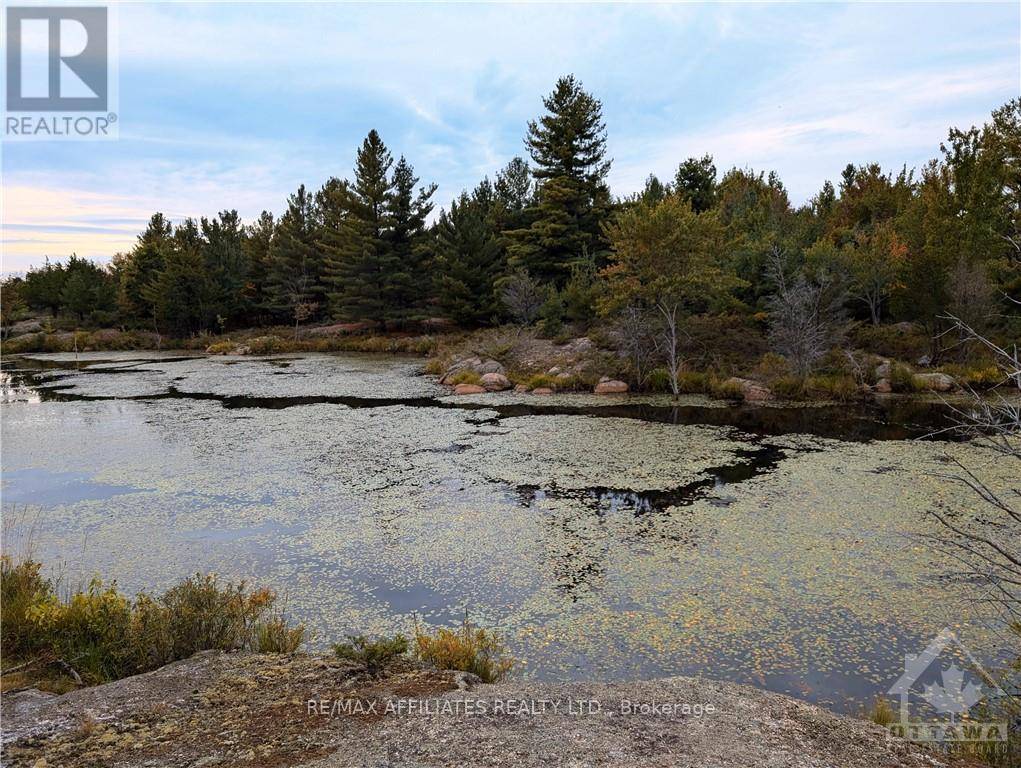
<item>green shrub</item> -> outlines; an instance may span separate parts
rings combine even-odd
[[[485,629],[473,627],[466,618],[459,630],[440,628],[433,634],[421,632],[416,625],[415,644],[415,656],[442,669],[450,669],[471,672],[487,683],[497,682],[505,677],[513,666],[513,660],[507,655],[505,647],[499,637]]]
[[[47,650],[73,667],[86,682],[97,683],[120,678],[134,673],[132,647],[124,640],[130,636],[132,617],[132,603],[117,591],[115,585],[104,586],[101,581],[93,579],[85,591],[78,591],[64,601],[52,594],[30,607],[26,614],[26,620],[38,648]]]
[[[955,364],[942,365],[939,370],[950,375],[962,385],[974,389],[987,389],[1003,383],[1006,378],[1002,370],[994,364],[975,364],[971,365]]]
[[[743,390],[739,383],[728,380],[724,380],[714,379],[710,385],[710,392],[712,396],[719,399],[734,400],[743,400]]]
[[[13,659],[39,649],[40,639],[27,620],[28,611],[33,607],[44,602],[54,594],[50,580],[41,577],[41,564],[28,559],[16,562],[6,554],[0,557],[0,641],[4,654]]]
[[[770,387],[775,396],[781,399],[788,400],[799,400],[804,398],[806,394],[806,380],[801,377],[790,375],[787,375],[776,378],[771,382]]]
[[[931,340],[920,327],[901,325],[878,325],[863,324],[856,327],[852,332],[850,339],[853,346],[886,358],[915,359],[928,352]]]
[[[445,371],[447,367],[447,362],[443,358],[435,357],[428,360],[423,367],[423,373],[429,375],[442,375]]]
[[[173,658],[186,658],[198,651],[209,649],[232,650],[251,647],[255,624],[276,600],[272,590],[263,588],[250,591],[244,581],[237,584],[219,582],[217,576],[197,574],[180,582],[165,593],[160,600],[169,617],[169,627]]]
[[[409,642],[403,635],[398,634],[390,638],[382,637],[372,640],[362,635],[349,635],[346,642],[337,643],[332,646],[334,653],[338,658],[350,661],[362,665],[372,674],[377,674],[391,664],[407,654],[409,647]]]
[[[563,299],[560,293],[552,288],[546,301],[539,310],[539,332],[542,337],[553,339],[559,336],[563,331],[564,325],[565,307]]]
[[[598,349],[616,351],[618,344],[617,340],[609,330],[602,327],[590,328],[587,335],[590,340],[595,344]]]
[[[652,370],[647,374],[644,384],[646,389],[653,392],[671,392],[671,387],[669,371],[661,366]]]
[[[837,401],[846,402],[858,399],[862,396],[862,391],[853,377],[841,374],[834,374],[830,375],[821,375],[810,377],[806,383],[806,387],[813,395],[822,396]]]
[[[552,386],[558,391],[571,392],[591,390],[598,380],[598,376],[594,382],[584,376],[572,374],[566,375],[561,374],[553,378],[553,382]]]
[[[884,728],[897,721],[898,715],[887,699],[883,698],[877,698],[871,707],[866,712],[866,718],[876,724],[884,727]]]
[[[708,394],[712,392],[713,384],[713,379],[711,375],[703,372],[687,371],[681,371],[678,375],[678,389],[680,394]]]
[[[685,322],[685,332],[681,340],[679,351],[682,358],[689,361],[693,368],[704,370],[739,370],[747,366],[749,361],[757,359],[768,350],[764,331],[766,322],[756,322],[755,318],[739,313],[709,314],[691,315]]]
[[[277,336],[268,335],[266,336],[260,336],[251,339],[244,343],[251,350],[251,354],[259,355],[272,354],[290,351],[292,346]]]
[[[781,378],[790,377],[791,373],[790,367],[787,361],[783,356],[770,352],[761,357],[755,368],[755,374],[763,380],[770,383]]]
[[[30,559],[16,561],[5,555],[0,560],[0,625],[5,660],[40,660],[40,672],[48,666],[43,661],[57,659],[74,669],[86,683],[99,683],[151,670],[207,649],[289,652],[297,648],[305,635],[303,626],[290,626],[280,615],[263,618],[274,604],[275,594],[267,589],[250,590],[245,583],[221,583],[213,575],[189,577],[156,598],[142,592],[132,600],[120,593],[114,584],[107,585],[95,578],[84,588],[69,590],[62,597],[52,583],[40,576],[40,564]]]

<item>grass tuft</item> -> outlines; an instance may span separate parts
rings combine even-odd
[[[911,393],[920,391],[913,372],[910,367],[901,363],[892,363],[889,378],[891,388],[894,392],[903,393]]]
[[[877,697],[872,706],[868,708],[865,714],[866,718],[872,722],[885,728],[897,720],[897,714],[887,699],[879,697]]]
[[[540,388],[544,388],[557,389],[558,383],[555,377],[547,374],[534,374],[524,383],[529,390]]]
[[[470,368],[465,368],[453,374],[445,383],[453,385],[464,384],[481,385],[481,375],[476,371]]]

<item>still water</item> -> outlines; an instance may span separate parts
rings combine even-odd
[[[276,588],[289,614],[311,628],[315,647],[350,633],[410,632],[414,621],[449,626],[464,617],[499,630],[518,659],[517,674],[545,679],[625,678],[696,674],[750,683],[852,712],[891,685],[903,669],[904,653],[917,653],[942,627],[953,627],[977,657],[992,664],[1003,658],[996,634],[971,615],[971,596],[921,538],[933,528],[926,509],[973,510],[978,502],[964,487],[935,477],[958,459],[996,488],[1010,483],[1005,466],[978,446],[930,437],[947,423],[944,405],[892,399],[883,406],[739,407],[697,398],[496,395],[455,397],[418,372],[419,361],[347,355],[212,358],[133,353],[97,353],[89,355],[45,355],[5,360],[2,415],[4,523],[8,548],[29,538],[36,557],[70,580],[101,574],[129,592],[166,587],[187,574],[205,570]]]

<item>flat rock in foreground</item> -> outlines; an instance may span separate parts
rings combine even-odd
[[[630,683],[535,684],[524,681],[466,688],[464,675],[409,667],[379,680],[368,678],[348,663],[314,655],[264,656],[207,652],[149,674],[48,698],[27,692],[3,697],[4,766],[299,766],[368,768],[432,766],[592,766],[816,767],[943,766],[956,764],[889,737],[881,728],[776,694],[733,684],[681,677]]]

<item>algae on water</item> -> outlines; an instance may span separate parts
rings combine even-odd
[[[851,442],[798,435],[748,435],[733,428],[557,413],[503,416],[496,410],[400,402],[444,393],[431,380],[415,375],[415,361],[329,355],[149,361],[104,353],[101,362],[48,357],[47,386],[102,399],[6,403],[3,407],[4,495],[28,506],[37,555],[72,574],[103,574],[128,591],[163,588],[191,572],[208,570],[276,587],[293,617],[307,622],[322,645],[348,632],[408,632],[414,614],[427,623],[452,624],[468,613],[506,636],[524,674],[556,679],[698,674],[749,682],[849,709],[871,698],[896,678],[905,652],[915,652],[940,628],[953,625],[974,653],[994,661],[994,645],[986,629],[971,620],[966,591],[941,577],[946,566],[916,538],[932,525],[923,513],[936,504],[962,511],[978,509],[969,489],[940,479],[948,455],[977,470],[996,488],[1011,482],[1005,467],[976,445],[902,440]],[[315,400],[286,407],[249,407],[200,395],[267,398],[332,397],[394,399],[365,408]],[[741,466],[767,448],[776,460],[728,484],[719,468]],[[689,487],[699,490],[671,503],[670,490]],[[152,397],[171,389],[200,397]],[[669,501],[644,505],[649,493]]]

